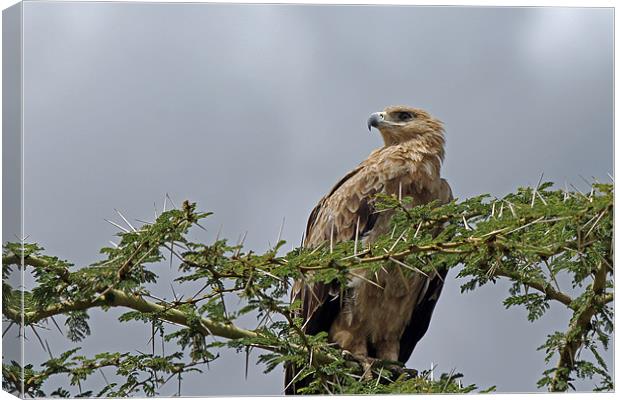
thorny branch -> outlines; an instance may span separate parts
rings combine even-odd
[[[154,334],[160,331],[163,343],[174,339],[181,348],[191,347],[191,362],[181,361],[182,352],[169,357],[153,355],[125,355],[134,367],[151,374],[140,381],[133,376],[114,392],[112,382],[100,394],[126,395],[139,388],[151,395],[161,383],[157,370],[180,375],[216,357],[207,350],[220,342],[205,343],[206,336],[226,339],[225,345],[238,349],[256,347],[268,351],[259,358],[270,370],[287,361],[301,366],[298,379],[312,378],[308,393],[367,393],[432,391],[467,392],[476,388],[455,383],[455,374],[444,375],[438,383],[422,373],[419,377],[403,374],[404,369],[378,362],[373,383],[361,379],[361,366],[326,342],[324,335],[310,336],[302,333],[302,321],[294,315],[299,304],[290,304],[284,299],[292,279],[302,279],[305,283],[338,281],[343,285],[353,275],[371,283],[378,268],[398,268],[402,274],[430,274],[441,268],[458,268],[459,276],[470,279],[461,289],[468,290],[507,277],[514,285],[504,303],[507,307],[524,305],[532,322],[549,309],[548,301],[555,301],[569,308],[573,314],[566,333],[551,335],[544,346],[548,359],[557,356],[557,363],[539,383],[552,391],[567,390],[574,377],[601,376],[603,391],[613,388],[606,366],[596,351],[596,342],[605,345],[612,331],[613,273],[612,235],[613,188],[609,185],[595,185],[589,195],[549,190],[551,184],[545,183],[490,201],[484,196],[440,206],[433,204],[412,208],[405,199],[386,197],[377,199],[380,206],[393,213],[394,232],[403,233],[382,238],[358,252],[358,240],[310,249],[297,248],[283,257],[277,255],[283,241],[262,255],[243,251],[242,241],[233,247],[218,238],[212,245],[189,242],[186,232],[209,214],[195,212],[195,205],[184,202],[182,208],[164,212],[153,222],[136,229],[118,212],[130,229],[121,228],[119,245],[101,250],[108,258],[89,267],[74,269],[68,262],[44,255],[37,245],[5,244],[3,259],[3,316],[18,326],[23,322],[34,330],[50,317],[65,316],[70,335],[78,340],[88,334],[88,309],[117,307],[131,310],[121,317],[121,322],[132,319],[148,322]],[[180,275],[175,285],[198,281],[202,288],[187,299],[177,298],[169,302],[149,292],[147,285],[158,281],[152,267],[165,258],[164,254],[177,258]],[[80,385],[84,373],[115,362],[112,354],[90,363],[91,369],[75,369],[80,357],[67,352],[64,360],[37,372],[28,365],[28,394],[42,396],[42,385],[50,374],[66,373],[73,377],[70,385]],[[20,292],[6,282],[13,268],[31,267],[37,285],[24,293],[24,310],[21,310]],[[251,312],[258,313],[259,327],[250,331],[233,323],[238,316]],[[5,365],[4,386],[18,389],[20,365]],[[560,273],[572,278],[573,290],[584,286],[583,292],[573,296],[560,289],[556,278]],[[233,313],[227,310],[223,293],[235,295],[247,305]],[[581,349],[589,349],[598,361],[598,366],[583,360]],[[170,324],[174,332],[165,335],[163,322]]]

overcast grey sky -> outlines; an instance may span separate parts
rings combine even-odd
[[[166,192],[178,203],[187,198],[216,213],[207,224],[208,233],[196,232],[197,239],[209,241],[222,223],[224,235],[234,241],[247,230],[247,247],[261,251],[275,241],[281,221],[285,216],[284,239],[297,246],[311,208],[338,179],[382,143],[379,136],[364,127],[368,115],[394,103],[422,107],[446,123],[447,154],[442,173],[459,199],[485,192],[500,196],[521,186],[535,184],[543,170],[546,179],[586,187],[579,176],[607,181],[612,169],[612,115],[613,13],[612,9],[472,8],[442,7],[244,5],[25,2],[24,7],[24,57],[25,233],[52,253],[82,266],[99,259],[98,249],[107,245],[116,229],[103,221],[115,217],[114,207],[134,218],[150,219]],[[505,310],[501,304],[508,287],[502,283],[462,295],[451,271],[428,332],[407,365],[422,370],[435,363],[438,371],[448,372],[453,368],[465,374],[464,384],[497,385],[498,391],[534,391],[544,368],[544,354],[535,350],[550,332],[564,329],[570,315],[556,306],[536,324],[527,322],[524,310]],[[282,389],[282,370],[263,375],[259,366],[244,380],[244,356],[227,351],[205,374],[186,377],[184,395],[279,394]],[[83,342],[84,352],[146,350],[149,326],[117,323],[118,311],[91,313],[93,335]],[[47,336],[56,354],[72,345],[53,330]],[[38,364],[43,358],[37,343],[31,341],[25,358]],[[172,275],[165,264],[160,269],[165,295]],[[171,383],[162,394],[171,395],[177,390]],[[90,383],[98,388],[104,382],[96,376]],[[587,382],[577,386],[585,391],[593,386]]]

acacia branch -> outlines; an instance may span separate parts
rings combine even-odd
[[[117,289],[110,289],[105,296],[98,296],[94,301],[63,302],[40,310],[25,312],[24,319],[26,326],[35,323],[43,319],[73,311],[85,311],[91,308],[104,306],[113,307],[123,307],[144,313],[155,314],[157,319],[188,327],[190,326],[187,316],[177,309],[150,302],[139,296],[130,294]],[[256,339],[260,337],[259,333],[241,328],[231,323],[220,323],[209,318],[201,317],[199,326],[191,326],[206,336],[212,335],[230,339]],[[5,306],[3,312],[6,317],[18,323],[21,323],[21,313],[17,310]],[[319,363],[328,363],[337,360],[326,354],[315,352],[314,359]],[[275,352],[283,352],[283,350],[275,347],[260,345],[253,346]],[[350,366],[356,365],[349,362]]]
[[[39,268],[45,268],[49,265],[46,261],[38,257],[29,255],[24,257],[24,264]],[[10,254],[8,255],[3,255],[2,260],[3,265],[15,265],[22,266],[22,261],[21,256],[14,254]]]
[[[112,307],[123,307],[146,313],[156,314],[159,319],[189,327],[190,325],[185,314],[178,310],[147,301],[140,296],[129,294],[117,289],[110,289],[106,295],[100,295],[93,300],[87,301],[68,301],[60,303],[38,310],[24,312],[24,324],[30,325],[46,318],[74,311],[85,311],[91,308],[107,306]],[[202,317],[200,321],[202,325],[198,328],[203,335],[212,335],[224,337],[229,339],[254,338],[258,336],[256,332],[239,328],[232,324],[225,324]],[[8,319],[21,323],[21,311],[5,305],[3,312]]]
[[[147,301],[140,296],[132,295],[120,290],[106,287],[107,292],[91,300],[69,301],[61,302],[39,310],[23,312],[24,324],[30,325],[49,317],[73,311],[84,311],[96,307],[108,306],[113,307],[125,307],[141,312],[157,314],[161,319],[189,327],[186,315],[178,310]],[[259,335],[255,332],[239,328],[232,324],[225,324],[214,321],[208,318],[201,318],[201,332],[205,335],[211,334],[231,339],[248,338],[254,338]],[[34,256],[26,256],[24,260],[24,264],[39,268],[45,269],[50,266],[45,259]],[[3,314],[8,318],[16,322],[21,323],[22,312],[3,303]],[[3,256],[3,264],[21,264],[21,258],[14,254]]]
[[[175,308],[174,304],[165,306],[148,301],[140,296],[129,294],[121,290],[115,289],[109,286],[105,286],[95,289],[102,293],[92,300],[68,301],[58,303],[48,307],[33,311],[23,312],[23,321],[25,325],[30,325],[44,319],[74,311],[85,311],[92,308],[105,306],[112,307],[125,307],[139,312],[155,314],[157,319],[188,327],[190,327],[187,317],[184,313]],[[231,323],[220,323],[209,318],[201,317],[199,326],[195,327],[200,333],[206,336],[210,335],[222,337],[228,339],[256,339],[261,335],[254,331],[241,328]],[[19,324],[22,322],[22,312],[3,303],[3,314],[9,319]],[[49,268],[49,263],[45,259],[30,255],[24,258],[24,264],[43,269]],[[326,354],[316,352],[313,359],[320,363],[326,363],[336,361],[333,357]],[[15,254],[3,256],[3,264],[21,264],[21,258]],[[256,345],[256,347],[271,351],[282,352],[280,349],[263,345]],[[302,335],[302,339],[307,344],[306,338]]]
[[[159,319],[189,327],[190,325],[185,314],[177,309],[167,307],[147,301],[139,296],[132,295],[116,289],[111,289],[106,297],[107,304],[114,307],[124,307],[145,313],[149,313],[156,314]],[[259,336],[256,332],[240,328],[231,323],[226,324],[214,321],[212,319],[201,317],[199,329],[201,333],[207,336],[211,334],[217,336],[224,337],[230,339],[255,338]]]
[[[467,254],[472,253],[477,250],[475,246],[487,245],[491,242],[500,243],[502,238],[498,234],[503,230],[498,230],[487,234],[487,238],[480,238],[474,237],[466,238],[461,241],[440,243],[420,246],[412,244],[405,250],[392,254],[388,253],[379,256],[359,258],[353,263],[361,264],[385,261],[392,259],[402,260],[408,256],[417,253],[424,253]],[[538,281],[533,280],[515,272],[503,268],[499,268],[494,271],[494,275],[499,276],[503,276],[522,283],[543,293],[546,297],[557,301],[574,310],[573,299],[567,294],[555,289],[550,285],[545,285]],[[559,251],[564,251],[567,246],[574,242],[567,242],[557,247],[557,250],[552,250],[544,252],[544,256],[547,257],[554,255]],[[474,246],[467,249],[461,249],[467,246]]]
[[[613,273],[612,249],[602,249],[594,244],[610,237],[610,212],[614,202],[605,190],[607,199],[587,198],[575,205],[555,200],[533,209],[529,201],[530,195],[520,189],[518,196],[527,197],[525,202],[511,194],[515,205],[526,204],[520,219],[507,199],[513,218],[494,217],[495,207],[475,201],[442,209],[431,209],[413,213],[405,207],[394,206],[394,211],[401,214],[395,225],[406,232],[417,225],[416,233],[402,241],[404,233],[390,246],[387,239],[357,253],[357,241],[351,256],[346,243],[329,255],[318,246],[310,252],[300,251],[282,258],[276,258],[277,249],[263,255],[241,254],[241,245],[232,247],[221,243],[211,246],[188,242],[184,253],[177,253],[172,246],[175,241],[185,240],[186,226],[179,227],[177,217],[190,226],[205,214],[193,214],[194,207],[184,206],[188,214],[159,219],[150,228],[130,233],[120,250],[105,249],[109,254],[108,261],[71,273],[66,262],[40,254],[37,245],[26,248],[11,243],[3,257],[3,263],[24,268],[32,265],[39,286],[36,291],[26,293],[26,304],[18,304],[17,291],[7,286],[9,296],[3,307],[3,314],[12,321],[36,326],[37,321],[58,315],[95,308],[121,307],[136,311],[127,315],[146,321],[165,321],[187,329],[190,335],[217,336],[232,340],[229,345],[261,348],[273,353],[265,357],[270,369],[280,362],[310,363],[316,366],[336,361],[360,370],[359,361],[352,362],[303,334],[290,310],[273,299],[288,288],[284,279],[295,278],[307,271],[321,271],[316,281],[323,282],[359,270],[368,270],[384,263],[412,264],[411,270],[423,274],[423,270],[464,265],[463,276],[472,277],[471,288],[502,277],[544,294],[526,305],[534,319],[548,306],[547,300],[555,300],[572,310],[573,316],[564,335],[559,334],[545,346],[549,354],[560,353],[557,367],[544,373],[550,390],[565,390],[572,374],[585,372],[578,355],[580,348],[590,346],[591,332],[598,331],[602,342],[606,335],[595,324],[600,313],[609,324],[607,304],[614,300],[613,289],[607,288],[607,274]],[[156,278],[145,274],[136,277],[130,270],[161,259],[160,246],[167,249],[182,262],[179,271],[192,273],[181,278],[179,282],[207,280],[207,284],[189,299],[169,301],[150,295],[142,284]],[[290,326],[275,325],[247,330],[217,316],[220,312],[197,312],[196,303],[219,296],[224,292],[234,292],[254,303],[240,314],[254,307],[283,315]],[[565,271],[575,274],[574,282],[587,282],[588,273],[594,273],[594,278],[582,296],[573,298],[548,282],[546,274],[529,266],[551,260],[550,273]],[[511,293],[509,300],[517,305],[529,299]],[[223,299],[206,305],[202,310],[211,310],[211,305],[226,308]],[[99,266],[118,263],[120,268],[95,269]],[[198,297],[207,286],[212,286],[211,293]],[[603,362],[601,375],[606,376],[607,368]],[[593,253],[605,256],[601,258],[587,257]],[[442,241],[437,236],[437,230],[444,232]],[[453,222],[447,230],[444,222]],[[155,249],[159,253],[147,259]],[[319,368],[313,374],[322,377]],[[224,282],[232,284],[225,289]],[[416,241],[421,227],[423,232]]]
[[[578,350],[584,343],[585,336],[590,329],[590,322],[592,318],[596,313],[602,301],[604,305],[610,297],[604,294],[608,269],[606,265],[600,264],[596,272],[594,278],[589,288],[591,292],[584,306],[580,307],[580,311],[575,311],[565,337],[565,343],[559,350],[559,359],[556,367],[554,376],[550,386],[550,391],[562,391],[566,390],[565,383],[569,381],[570,374],[575,364],[575,357]]]
[[[543,293],[547,298],[555,300],[563,304],[572,309],[576,307],[571,297],[565,293],[555,289],[549,284],[545,285],[537,281],[524,277],[516,272],[505,270],[507,269],[499,268],[495,270],[494,275],[503,276],[522,283],[526,286],[533,288]]]

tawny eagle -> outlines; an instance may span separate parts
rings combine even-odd
[[[436,200],[446,203],[452,199],[451,187],[440,176],[440,169],[444,156],[444,130],[441,122],[422,110],[404,106],[389,106],[382,112],[373,113],[368,120],[368,128],[376,127],[382,135],[384,146],[371,152],[367,159],[346,175],[322,198],[310,214],[305,234],[304,247],[315,247],[325,243],[352,240],[357,236],[364,242],[372,242],[377,236],[388,233],[391,214],[386,212],[376,213],[373,204],[374,195],[379,193],[412,197],[416,206]],[[418,342],[427,331],[434,308],[442,289],[445,270],[427,276],[417,273],[403,279],[397,268],[386,267],[379,274],[362,278],[352,276],[349,286],[341,289],[337,283],[328,284],[316,283],[309,287],[302,281],[295,282],[292,291],[292,300],[301,300],[304,333],[313,335],[323,331],[328,333],[328,340],[358,357],[406,362]],[[303,383],[290,383],[296,372],[292,366],[287,366],[285,382],[287,394],[295,394]],[[377,285],[368,283],[371,278]]]

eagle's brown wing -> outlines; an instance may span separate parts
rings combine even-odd
[[[442,290],[447,273],[446,269],[439,268],[431,278],[422,278],[428,281],[412,311],[411,317],[400,340],[400,346],[398,360],[404,363],[409,359],[416,345],[425,334],[428,329],[434,309]],[[441,184],[437,199],[443,203],[447,203],[453,200],[452,192],[448,182],[441,178]]]
[[[308,247],[329,246],[331,242],[335,243],[355,239],[355,228],[359,228],[358,237],[361,238],[372,229],[376,218],[372,201],[373,195],[381,191],[383,187],[379,179],[367,179],[369,174],[365,170],[369,163],[364,162],[343,177],[319,202],[310,215],[306,228],[304,246]],[[340,286],[335,282],[329,284],[319,283],[307,284],[299,279],[294,285],[292,292],[292,301],[301,300],[301,316],[304,321],[304,332],[313,335],[323,331],[328,330],[340,310]]]
[[[327,195],[323,197],[312,211],[309,217],[305,233],[304,246],[309,247],[315,247],[343,241],[355,239],[355,229],[359,227],[358,237],[361,238],[372,229],[376,218],[372,201],[373,196],[384,188],[378,179],[366,179],[369,175],[365,169],[376,152],[371,153],[368,159],[343,177],[331,190]],[[293,286],[291,295],[292,301],[301,301],[301,316],[304,320],[303,331],[307,334],[314,335],[328,330],[340,312],[341,304],[340,298],[341,290],[337,282],[327,284],[321,283],[307,283],[298,279]],[[298,389],[307,385],[304,380],[292,384],[298,372],[292,364],[286,364],[285,369],[285,394],[289,395],[296,394]],[[345,184],[349,187],[345,190],[341,190]]]
[[[422,294],[418,303],[413,309],[410,320],[401,337],[398,360],[403,363],[407,362],[417,344],[424,335],[428,329],[434,309],[443,287],[447,269],[438,270],[438,274],[431,278],[423,278],[429,280],[428,285]]]

